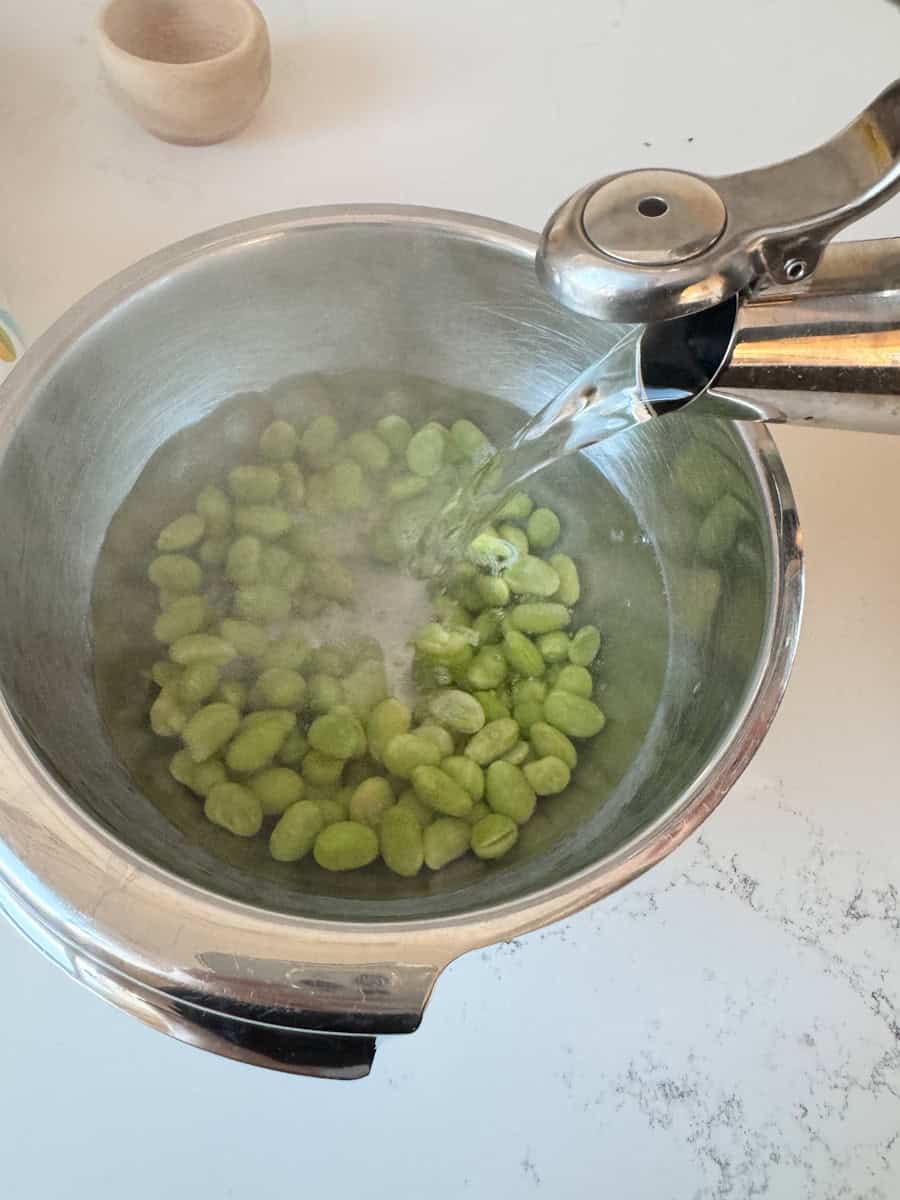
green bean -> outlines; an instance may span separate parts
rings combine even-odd
[[[503,578],[511,591],[518,595],[527,594],[545,597],[553,596],[558,592],[560,585],[559,575],[550,564],[535,556],[528,554],[521,557],[504,571]]]
[[[530,515],[534,507],[533,502],[525,492],[516,492],[508,499],[496,514],[498,520],[512,521],[517,520],[526,520]]]
[[[446,436],[441,430],[433,425],[426,425],[413,435],[408,444],[405,452],[407,465],[412,473],[429,479],[437,474],[443,464]]]
[[[465,749],[464,755],[483,767],[503,755],[519,741],[519,726],[515,720],[508,718],[502,718],[489,722],[471,738]]]
[[[570,623],[571,617],[568,609],[560,603],[546,601],[521,603],[513,607],[509,613],[508,620],[512,629],[528,634],[540,634],[560,630]]]
[[[176,598],[169,607],[157,617],[153,629],[154,637],[162,643],[172,643],[183,637],[200,631],[209,618],[209,604],[203,595],[186,595]]]
[[[309,706],[316,713],[326,713],[344,704],[344,690],[340,680],[320,672],[309,679]]]
[[[304,784],[297,772],[284,766],[277,766],[267,768],[253,775],[247,783],[258,799],[264,816],[280,816],[289,808],[302,799],[304,792]]]
[[[371,863],[378,855],[379,849],[378,838],[376,832],[367,826],[350,821],[341,821],[325,827],[314,842],[314,857],[319,866],[328,871],[341,871],[358,869]]]
[[[577,764],[577,752],[575,747],[566,735],[545,722],[540,722],[531,726],[529,733],[529,739],[536,754],[541,757],[553,757],[561,760],[572,771]]]
[[[200,567],[194,560],[183,554],[164,554],[153,559],[148,568],[148,577],[155,586],[173,593],[196,593],[203,583],[203,573]]]
[[[364,720],[375,705],[386,698],[388,690],[384,664],[379,660],[370,659],[363,662],[346,676],[343,682],[345,701],[357,717]]]
[[[277,420],[268,425],[261,435],[259,443],[260,451],[264,457],[279,463],[292,458],[297,452],[299,448],[299,438],[293,426],[285,420]]]
[[[568,657],[570,642],[569,635],[561,630],[541,635],[536,639],[537,646],[546,663],[553,664],[565,662]]]
[[[221,488],[211,485],[202,489],[198,495],[195,507],[196,512],[203,518],[207,536],[219,539],[227,537],[231,531],[232,509],[231,501]]]
[[[281,477],[275,467],[243,465],[233,468],[228,474],[228,488],[233,498],[240,504],[250,505],[269,504],[277,496],[281,486]]]
[[[545,721],[570,737],[583,738],[593,737],[605,727],[606,719],[599,707],[590,700],[562,690],[554,690],[548,696],[544,706]]]
[[[302,706],[306,695],[307,687],[305,679],[297,671],[276,667],[272,667],[263,671],[258,677],[253,693],[253,701],[266,708],[298,708]]]
[[[300,467],[293,460],[280,464],[279,471],[282,480],[281,493],[285,507],[290,510],[297,510],[304,505],[306,491],[304,477]]]
[[[412,715],[409,707],[394,698],[389,698],[382,701],[371,710],[367,720],[367,734],[369,749],[374,759],[378,762],[383,761],[384,751],[388,743],[393,737],[407,733],[411,725]]]
[[[560,585],[555,598],[561,603],[571,608],[579,601],[581,588],[578,570],[572,558],[564,554],[555,554],[548,560],[550,565],[556,572],[560,580]]]
[[[471,626],[478,640],[478,644],[482,646],[498,643],[502,637],[502,624],[500,615],[494,611],[481,611]]]
[[[402,416],[395,414],[389,414],[377,421],[375,427],[376,434],[388,445],[394,455],[400,457],[404,455],[413,432],[410,423]]]
[[[242,619],[265,624],[286,619],[291,611],[291,598],[289,593],[282,588],[267,583],[256,583],[240,587],[235,591],[234,602],[235,611]]]
[[[205,530],[205,521],[198,513],[186,513],[166,525],[158,536],[156,544],[159,551],[163,553],[173,553],[189,549],[197,544],[202,540]]]
[[[505,679],[507,671],[507,661],[501,649],[493,644],[481,648],[470,663],[467,672],[467,682],[474,688],[480,691],[488,691],[498,686]]]
[[[343,758],[336,757],[311,748],[305,755],[302,761],[302,773],[305,781],[314,786],[325,786],[336,785],[340,782],[346,762]]]
[[[262,544],[256,536],[246,535],[236,539],[232,544],[226,557],[225,574],[230,581],[238,585],[247,585],[255,583],[259,579],[261,568],[261,558]]]
[[[300,450],[305,459],[315,466],[327,464],[339,436],[339,427],[337,421],[329,414],[325,414],[313,419],[304,431],[300,439]]]
[[[529,544],[527,536],[524,530],[519,527],[508,522],[503,522],[498,527],[497,531],[499,536],[504,540],[512,545],[520,556],[528,555],[529,551]]]
[[[210,660],[217,664],[225,664],[236,657],[236,651],[232,645],[220,637],[208,634],[196,633],[183,636],[169,646],[169,655],[173,662],[183,666],[200,660]]]
[[[229,742],[241,723],[240,713],[231,705],[220,702],[214,702],[202,708],[191,717],[183,727],[182,737],[195,763],[200,763],[211,757]]]
[[[353,577],[349,570],[335,560],[319,559],[310,564],[308,571],[308,582],[311,589],[323,597],[343,604],[349,602],[353,593]]]
[[[288,533],[294,524],[291,516],[283,509],[273,505],[257,504],[238,504],[234,511],[235,527],[239,534],[254,536],[267,541],[274,541]]]
[[[602,637],[594,625],[587,625],[578,630],[573,636],[568,653],[569,661],[575,665],[585,667],[589,666],[595,659],[602,645]]]
[[[282,862],[296,862],[305,857],[312,849],[325,824],[322,813],[317,805],[310,801],[300,800],[285,810],[272,831],[269,840],[269,850],[273,859]]]
[[[198,551],[199,562],[205,567],[215,567],[225,565],[230,544],[228,537],[222,538],[207,538],[201,544]]]
[[[526,763],[523,769],[525,776],[536,795],[543,797],[555,795],[565,790],[570,781],[570,769],[564,761],[554,756],[546,756],[532,762]]]
[[[459,858],[469,849],[471,830],[470,826],[466,820],[450,817],[439,817],[426,827],[422,835],[425,864],[432,870],[438,870]]]
[[[560,523],[556,514],[548,508],[538,508],[533,511],[527,520],[526,531],[531,546],[540,549],[546,549],[552,546],[558,539],[560,532]]]
[[[242,773],[255,772],[269,765],[276,756],[288,735],[296,726],[296,716],[286,710],[265,710],[244,718],[240,730],[229,745],[226,754],[226,764],[230,770]]]
[[[215,785],[207,794],[204,805],[204,813],[208,820],[217,825],[240,837],[254,837],[259,831],[262,824],[262,810],[258,799],[248,787],[234,782],[226,782]]]
[[[379,826],[386,813],[394,804],[395,798],[389,782],[382,777],[373,776],[360,783],[354,790],[350,801],[349,812],[350,819],[375,828]]]
[[[454,778],[439,767],[430,765],[421,765],[414,768],[411,773],[411,781],[417,797],[425,804],[436,811],[449,816],[464,816],[471,808],[473,803],[472,796]]]
[[[221,638],[235,649],[238,655],[246,657],[258,657],[265,653],[268,643],[268,639],[266,633],[253,623],[226,618],[221,621],[218,628]]]
[[[466,790],[474,802],[480,801],[484,794],[484,773],[482,769],[475,761],[468,757],[451,755],[443,759],[440,764],[441,769]]]
[[[469,693],[456,689],[446,689],[436,693],[428,702],[428,711],[439,723],[459,733],[470,734],[476,733],[484,726],[485,720],[484,713],[478,701]]]
[[[300,765],[308,750],[308,742],[305,736],[300,730],[295,728],[289,732],[277,753],[278,761],[287,766],[295,767]]]
[[[348,439],[347,448],[352,458],[369,471],[380,472],[388,468],[391,460],[391,448],[377,433],[367,430],[354,432]]]
[[[152,665],[151,672],[151,678],[161,689],[169,684],[176,683],[180,679],[182,672],[182,668],[172,662],[165,660],[159,660]]]
[[[219,685],[220,679],[219,669],[212,660],[201,659],[189,663],[185,668],[178,682],[179,694],[188,705],[198,705],[215,693]]]
[[[593,691],[593,679],[588,670],[583,667],[570,664],[562,667],[555,682],[556,689],[566,691],[585,698],[590,698]]]
[[[218,689],[217,698],[223,702],[230,704],[241,712],[247,705],[248,697],[248,690],[245,684],[236,679],[226,679],[221,682]]]
[[[518,838],[518,827],[512,819],[500,813],[490,813],[472,827],[470,846],[477,857],[490,860],[497,859],[506,854],[515,844]]]
[[[367,744],[365,731],[359,720],[348,710],[336,709],[316,718],[310,727],[308,734],[309,741],[312,747],[336,758],[349,759],[360,757],[366,752]]]
[[[526,676],[538,676],[542,674],[545,668],[544,660],[540,652],[525,634],[515,629],[508,629],[503,638],[503,652],[507,661],[512,669],[518,674]]]
[[[534,813],[536,802],[536,796],[526,776],[521,768],[508,761],[493,761],[487,768],[486,777],[486,795],[487,801],[493,811],[512,818],[519,825],[526,823]]]
[[[190,714],[182,700],[177,681],[163,685],[150,710],[150,722],[152,731],[160,737],[172,737],[181,733],[187,723]]]
[[[383,763],[392,774],[404,779],[409,779],[416,768],[423,765],[437,766],[441,759],[441,752],[434,743],[413,733],[404,733],[393,736],[386,744],[383,751]]]

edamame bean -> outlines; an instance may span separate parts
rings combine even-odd
[[[544,720],[544,704],[540,701],[526,701],[514,705],[513,716],[526,736],[533,724]]]
[[[519,527],[508,522],[503,522],[498,527],[497,532],[500,537],[512,545],[520,556],[528,555],[529,551],[529,543],[526,533]]]
[[[325,643],[313,649],[309,657],[309,669],[317,674],[324,674],[338,677],[343,674],[346,663],[345,655],[339,647]]]
[[[466,820],[450,817],[440,817],[427,826],[422,835],[425,864],[432,870],[438,870],[462,856],[469,848],[471,833],[471,828]]]
[[[149,716],[152,731],[160,737],[174,737],[182,732],[188,720],[190,712],[183,703],[177,681],[163,685],[151,708]]]
[[[270,834],[269,848],[272,858],[281,862],[296,862],[305,857],[312,849],[324,826],[323,816],[318,806],[309,800],[300,800],[286,809]]]
[[[556,689],[550,692],[544,704],[545,721],[570,737],[583,738],[593,737],[605,727],[606,719],[599,707],[590,700],[569,692]]]
[[[435,744],[412,733],[405,733],[393,736],[386,744],[383,753],[383,763],[392,774],[404,779],[409,779],[416,768],[423,765],[437,766],[441,759],[441,752]]]
[[[387,484],[385,492],[388,499],[398,501],[405,500],[423,494],[429,487],[429,480],[422,476],[411,474],[402,474],[392,478]]]
[[[540,652],[525,634],[515,629],[508,629],[503,638],[503,652],[507,661],[514,672],[526,676],[538,676],[542,674],[545,668],[544,660]]]
[[[569,661],[575,665],[587,668],[594,660],[601,649],[602,637],[594,625],[587,625],[578,630],[572,638],[568,653]]]
[[[486,611],[479,613],[472,624],[472,628],[477,638],[477,643],[482,646],[498,643],[502,637],[502,620],[500,614],[495,611]]]
[[[530,678],[518,681],[513,687],[512,692],[515,704],[534,702],[542,702],[546,697],[548,689],[543,680]]]
[[[556,572],[560,581],[560,585],[555,597],[557,601],[571,608],[577,603],[580,597],[580,580],[577,567],[572,558],[564,554],[557,554],[550,557],[549,564]]]
[[[204,815],[214,824],[221,826],[237,836],[246,838],[256,836],[262,825],[262,810],[258,799],[248,787],[234,782],[223,782],[211,788],[204,802]]]
[[[316,839],[314,846],[314,857],[319,866],[328,871],[354,870],[365,866],[375,860],[379,851],[378,837],[373,829],[352,821],[340,821],[325,827]]]
[[[293,525],[292,517],[283,509],[273,505],[257,504],[238,504],[234,510],[234,519],[235,527],[239,534],[253,536],[269,541],[274,541],[289,532]]]
[[[413,435],[408,444],[405,453],[407,465],[412,473],[429,479],[437,474],[443,464],[445,445],[445,434],[438,428],[433,425],[426,425]]]
[[[457,689],[446,689],[436,693],[428,702],[428,712],[441,724],[459,733],[468,734],[476,733],[484,726],[485,720],[483,709],[474,696]]]
[[[258,799],[264,816],[279,816],[303,798],[304,784],[297,772],[284,766],[268,767],[253,775],[247,783]]]
[[[259,448],[263,456],[275,462],[282,462],[292,458],[299,448],[299,438],[293,426],[285,420],[276,420],[269,425],[260,436]]]
[[[229,745],[226,754],[226,764],[230,770],[240,773],[255,772],[269,765],[276,756],[288,735],[296,726],[296,716],[286,710],[265,710],[244,718],[240,730]]]
[[[309,679],[309,706],[316,713],[326,713],[344,704],[344,690],[340,680],[334,677],[320,672]]]
[[[349,710],[337,709],[316,718],[309,729],[308,738],[312,747],[335,758],[348,759],[360,757],[366,752],[367,746],[365,730],[359,720]]]
[[[421,765],[412,770],[410,778],[417,797],[425,804],[434,810],[449,816],[463,816],[471,809],[473,802],[471,795],[450,775],[437,766]]]
[[[346,763],[345,759],[331,756],[315,749],[310,749],[302,760],[302,773],[305,781],[314,786],[332,786],[339,784]]]
[[[163,553],[173,553],[189,549],[197,544],[202,540],[205,530],[205,523],[202,517],[196,513],[187,513],[175,519],[163,528],[158,537],[156,544],[158,549]]]
[[[470,844],[473,853],[480,858],[490,860],[498,859],[507,853],[515,844],[518,838],[518,828],[514,820],[502,814],[492,812],[476,823],[471,829]]]
[[[530,515],[534,507],[533,502],[525,492],[516,492],[507,500],[497,513],[497,519],[510,521],[519,520],[526,520]]]
[[[209,607],[206,598],[201,595],[187,595],[176,598],[168,608],[157,617],[153,629],[154,637],[164,644],[174,643],[182,637],[199,632],[209,618]]]
[[[223,764],[217,759],[210,759],[195,765],[192,782],[188,785],[196,794],[205,798],[214,786],[227,781],[227,773]]]
[[[169,763],[169,772],[176,781],[190,788],[194,777],[196,765],[187,749],[181,749],[174,754]]]
[[[231,530],[231,524],[232,504],[225,492],[219,487],[211,485],[202,489],[198,495],[195,506],[196,512],[203,518],[205,530],[208,537],[220,539],[228,536]]]
[[[514,562],[518,556],[518,551],[513,545],[491,531],[484,531],[474,538],[467,550],[467,558],[473,564],[494,571],[508,566]]]
[[[201,659],[190,663],[186,666],[178,682],[178,686],[181,697],[187,704],[195,706],[200,704],[214,694],[219,686],[220,678],[219,670],[215,662],[209,660]]]
[[[527,594],[545,597],[553,596],[558,592],[560,585],[559,575],[550,564],[535,556],[526,554],[510,565],[503,573],[503,578],[512,592],[518,595]]]
[[[335,560],[319,559],[310,564],[308,571],[308,583],[310,588],[319,595],[342,604],[349,602],[353,593],[353,578],[351,572]]]
[[[539,634],[561,630],[571,622],[569,610],[562,604],[550,601],[520,603],[511,609],[508,618],[509,624],[512,629],[528,634]]]
[[[326,465],[339,438],[339,426],[334,417],[329,414],[324,414],[313,419],[300,437],[300,451],[304,458],[315,466]]]
[[[281,463],[279,470],[282,482],[281,491],[282,500],[286,508],[290,510],[297,510],[303,506],[306,492],[304,476],[298,464],[292,461]]]
[[[233,468],[228,474],[228,487],[232,496],[239,504],[250,505],[267,505],[276,498],[281,486],[281,477],[275,468],[245,465]]]
[[[268,643],[267,634],[257,626],[249,622],[226,618],[219,623],[219,634],[223,640],[234,648],[238,655],[245,657],[258,657],[265,653]]]
[[[564,761],[554,756],[546,756],[532,762],[526,763],[523,768],[524,775],[537,796],[543,797],[555,795],[565,790],[570,781],[570,769]]]
[[[248,698],[248,690],[245,684],[236,679],[226,679],[221,682],[218,689],[217,698],[241,711],[247,706]]]
[[[214,635],[197,633],[183,636],[169,646],[169,655],[173,662],[183,666],[202,660],[209,660],[219,665],[229,662],[237,656],[233,646],[222,638]]]
[[[180,679],[182,672],[182,668],[172,662],[164,660],[159,660],[152,665],[151,672],[151,678],[161,689],[169,684],[176,683]]]
[[[560,532],[560,523],[556,514],[548,508],[538,508],[533,511],[526,522],[526,532],[531,546],[540,549],[546,549],[552,546],[558,539]]]
[[[231,705],[221,702],[214,702],[202,708],[191,717],[184,726],[182,732],[183,740],[195,763],[201,763],[210,758],[229,742],[241,723],[240,713]]]
[[[291,597],[287,591],[275,585],[260,582],[239,587],[235,592],[234,601],[235,611],[242,619],[263,624],[285,620],[291,613]]]
[[[494,760],[499,758],[513,747],[519,741],[519,726],[515,720],[508,718],[502,718],[489,722],[469,740],[464,752],[465,755],[481,766],[485,766]]]
[[[347,447],[351,457],[357,461],[359,465],[370,471],[377,472],[384,471],[389,466],[391,459],[391,450],[388,444],[374,432],[365,430],[354,433],[350,436],[347,443]]]
[[[287,766],[295,767],[300,765],[308,750],[308,743],[306,737],[300,730],[295,728],[289,732],[277,754],[278,761]]]
[[[481,602],[481,607],[494,608],[502,607],[508,603],[510,598],[510,586],[505,578],[492,575],[479,575],[474,582],[476,593]]]
[[[199,565],[194,560],[183,554],[164,554],[153,559],[148,568],[148,577],[153,584],[160,589],[179,594],[198,592],[203,581],[203,573]]]
[[[444,727],[431,723],[424,723],[416,728],[414,732],[416,736],[424,738],[436,746],[442,757],[452,755],[454,747],[453,737]]]
[[[484,773],[482,769],[473,759],[463,756],[451,755],[443,759],[440,764],[441,769],[466,790],[474,802],[480,801],[484,794]]]
[[[327,478],[327,485],[333,506],[337,512],[348,512],[364,510],[371,505],[371,496],[361,465],[352,459],[341,459],[330,468]]]
[[[347,816],[347,809],[336,796],[318,797],[314,802],[322,817],[324,827],[346,820]]]
[[[466,419],[461,419],[454,422],[450,428],[450,437],[454,446],[461,457],[473,461],[479,461],[490,453],[490,443],[482,431],[472,422]]]
[[[507,663],[504,653],[498,646],[488,645],[481,648],[468,666],[467,681],[471,686],[479,691],[489,691],[499,686],[506,677],[507,669]]]
[[[419,629],[412,640],[417,652],[434,661],[448,663],[458,659],[471,646],[474,635],[469,629],[450,629],[436,623],[431,623]]]
[[[388,445],[395,456],[400,457],[404,455],[413,432],[410,423],[402,416],[395,414],[389,414],[377,421],[375,427],[376,434]]]
[[[593,679],[589,672],[586,668],[571,664],[567,664],[561,668],[555,682],[555,689],[566,691],[585,698],[590,698],[593,691]]]
[[[198,551],[199,562],[205,567],[215,567],[224,565],[230,545],[229,538],[207,538],[201,544]]]
[[[493,811],[510,817],[519,825],[524,824],[533,814],[536,804],[536,795],[521,768],[507,761],[499,760],[491,763],[487,768],[485,793],[487,801]]]
[[[503,756],[501,761],[512,763],[517,766],[521,766],[531,759],[531,748],[528,742],[524,740],[520,740],[514,747]]]
[[[247,585],[255,583],[259,578],[261,570],[261,558],[262,544],[256,536],[246,535],[238,538],[233,542],[226,557],[225,574],[230,581],[238,585]]]
[[[369,749],[376,762],[382,762],[385,748],[393,737],[407,733],[411,725],[412,715],[409,707],[394,698],[388,698],[375,705],[367,718],[367,734]]]
[[[529,740],[536,754],[541,757],[553,757],[561,760],[572,771],[577,764],[577,752],[575,747],[566,735],[544,721],[532,725],[529,731]]]
[[[486,816],[490,815],[492,811],[486,801],[481,801],[474,804],[471,810],[463,819],[470,828]]]
[[[510,709],[502,700],[495,689],[487,691],[478,691],[473,694],[480,704],[485,715],[485,721],[489,722],[510,716]]]
[[[272,667],[263,671],[258,677],[253,694],[253,701],[266,708],[286,708],[291,709],[301,707],[305,699],[307,687],[305,679],[296,671],[278,667]]]
[[[365,720],[373,707],[387,696],[387,682],[384,664],[379,660],[370,659],[363,662],[346,676],[343,682],[345,702],[359,719]]]
[[[384,816],[394,804],[394,795],[388,780],[377,776],[362,781],[355,789],[350,800],[349,811],[350,819],[375,828],[380,825]]]

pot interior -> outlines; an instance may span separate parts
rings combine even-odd
[[[97,320],[89,299],[73,319],[77,333],[48,361],[1,453],[0,493],[5,529],[0,551],[4,598],[0,621],[0,683],[6,702],[35,752],[76,803],[139,853],[205,888],[266,908],[341,920],[384,920],[465,912],[538,890],[626,848],[651,825],[684,805],[687,789],[715,763],[758,684],[778,596],[770,500],[764,470],[742,435],[729,425],[674,415],[548,469],[529,491],[560,513],[565,532],[561,548],[578,560],[584,582],[577,623],[595,622],[604,634],[598,700],[609,718],[605,732],[588,743],[568,792],[544,802],[511,855],[493,865],[466,858],[437,873],[402,881],[381,867],[332,876],[310,863],[273,863],[262,841],[240,840],[206,822],[199,801],[171,779],[165,767],[173,750],[149,735],[146,722],[151,692],[141,673],[160,654],[149,636],[154,598],[144,575],[155,534],[206,482],[219,479],[277,410],[303,419],[309,404],[375,420],[388,411],[406,411],[415,421],[469,416],[498,442],[609,346],[617,331],[565,312],[545,296],[534,277],[531,245],[498,228],[374,217],[349,223],[288,221],[215,242],[202,254],[175,251],[164,272],[106,302]],[[733,542],[720,551],[709,536],[709,513],[726,492],[739,500],[746,514]]]

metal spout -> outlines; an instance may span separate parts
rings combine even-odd
[[[653,402],[656,412],[683,409],[726,418],[900,434],[900,242],[900,238],[830,244],[814,274],[802,283],[766,289],[751,297],[734,299],[696,314],[648,326],[641,346],[642,373],[649,397],[658,389],[681,389],[687,399]]]

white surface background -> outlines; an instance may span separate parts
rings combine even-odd
[[[635,886],[567,923],[456,963],[440,982],[419,1034],[382,1045],[369,1081],[340,1085],[275,1075],[204,1055],[147,1030],[76,987],[4,925],[0,926],[0,1147],[3,1195],[11,1200],[158,1200],[159,1195],[277,1200],[296,1192],[345,1197],[615,1196],[617,1200],[726,1200],[763,1195],[780,1200],[896,1197],[900,1183],[900,904],[897,892],[900,440],[792,431],[778,434],[797,495],[809,554],[807,619],[793,683],[775,728],[743,780],[701,833]],[[154,142],[112,106],[99,80],[91,42],[94,0],[0,1],[0,287],[32,338],[99,280],[167,242],[261,210],[342,201],[392,201],[460,208],[538,228],[559,199],[590,178],[624,167],[665,164],[721,173],[795,153],[833,132],[897,73],[900,11],[885,0],[681,0],[461,0],[442,6],[418,0],[263,0],[274,43],[273,89],[255,124],[231,144],[197,150]],[[865,222],[868,234],[900,234],[897,203]]]

